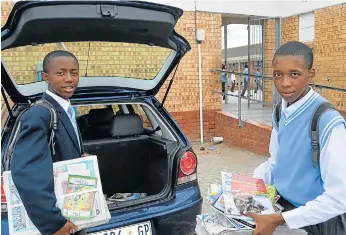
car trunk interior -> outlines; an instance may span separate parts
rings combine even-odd
[[[84,141],[85,151],[90,154],[97,155],[103,191],[108,197],[117,193],[146,193],[148,196],[157,194],[161,192],[167,184],[168,176],[167,167],[168,169],[168,159],[166,145],[145,136],[139,136],[122,139],[114,139],[92,140]]]
[[[177,145],[172,141],[163,138],[149,131],[143,127],[143,122],[139,115],[132,112],[126,114],[120,111],[115,114],[111,107],[101,109],[93,109],[89,111],[89,114],[79,117],[78,122],[82,135],[85,152],[97,156],[99,167],[103,191],[107,198],[111,197],[118,193],[144,193],[148,196],[156,196],[163,192],[171,182],[169,180],[171,177],[169,165],[170,159],[170,155],[174,154]]]

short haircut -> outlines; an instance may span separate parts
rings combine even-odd
[[[246,68],[248,68],[248,65],[243,66]]]
[[[309,70],[312,68],[313,64],[313,52],[311,48],[310,48],[305,44],[301,42],[296,41],[292,41],[286,43],[279,48],[276,52],[275,52],[272,63],[279,56],[302,56],[304,59]]]
[[[75,55],[70,52],[62,50],[56,50],[49,53],[44,57],[43,64],[43,71],[47,73],[49,70],[49,69],[51,62],[52,59],[58,57],[69,57],[75,59],[78,65],[79,65],[78,59],[77,59]]]

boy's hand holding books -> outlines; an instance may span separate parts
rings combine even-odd
[[[253,219],[256,223],[256,227],[254,232],[253,235],[272,235],[277,227],[285,223],[285,221],[281,214],[257,215],[259,214],[248,212],[244,214]]]
[[[60,230],[53,234],[54,235],[69,235],[74,233],[78,230],[77,226],[72,223],[73,222],[67,221],[66,223]]]

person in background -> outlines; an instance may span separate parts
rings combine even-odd
[[[274,84],[283,99],[281,105],[281,118],[278,126],[275,121],[275,115],[273,115],[273,127],[269,146],[270,158],[255,169],[253,177],[264,179],[266,184],[274,184],[281,197],[279,203],[285,208],[285,212],[272,215],[266,215],[246,214],[256,221],[256,228],[253,235],[272,235],[277,226],[285,224],[292,229],[305,229],[309,235],[346,235],[346,229],[346,121],[337,110],[328,110],[321,114],[318,127],[319,139],[318,146],[320,150],[320,157],[316,159],[316,166],[314,162],[310,132],[310,126],[314,112],[321,104],[328,101],[312,89],[309,84],[316,74],[313,65],[313,52],[308,46],[300,42],[293,41],[283,45],[276,51],[272,63]]]
[[[244,81],[244,85],[241,95],[241,97],[245,97],[245,92],[247,91],[249,83],[249,78],[248,73],[249,75],[248,65],[245,65],[245,69],[243,71]]]
[[[254,93],[257,93],[258,88],[263,91],[262,82],[262,78],[261,80],[262,75],[259,68],[256,71],[255,75],[255,79],[256,87]]]
[[[234,71],[235,70],[232,70],[231,77],[231,84],[232,84],[231,88],[231,92],[234,92],[235,85],[236,81],[236,77]]]
[[[226,88],[227,78],[226,67],[223,63],[222,68],[222,94],[223,100],[225,100],[225,96]]]

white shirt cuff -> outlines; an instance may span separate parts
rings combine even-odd
[[[283,211],[282,215],[285,221],[287,226],[291,229],[297,229],[302,228],[308,225],[308,223],[305,219],[303,215],[306,213],[299,208],[297,208],[290,211],[284,212]]]

